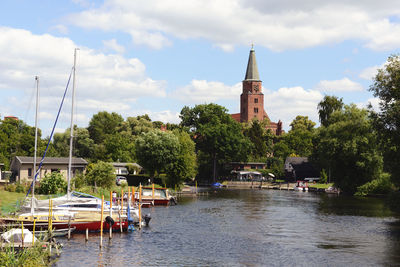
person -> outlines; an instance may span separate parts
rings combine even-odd
[[[117,194],[115,191],[113,191],[112,196],[112,202],[115,203],[116,202]]]

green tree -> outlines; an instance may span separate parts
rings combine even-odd
[[[76,157],[89,158],[87,159],[93,158],[94,152],[94,142],[89,135],[89,131],[85,128],[78,128],[75,124],[74,126],[73,149],[73,155]],[[50,150],[55,150],[54,155],[61,157],[69,157],[70,135],[70,130],[69,128],[63,133],[56,133],[53,138],[53,144]]]
[[[378,133],[381,147],[384,154],[385,170],[391,173],[393,182],[400,186],[400,168],[397,166],[400,161],[400,57],[397,55],[388,58],[387,62],[383,68],[378,70],[378,74],[374,77],[374,82],[370,87],[370,91],[374,92],[374,96],[380,98],[379,106],[380,110],[376,112],[372,111],[372,115],[374,123],[374,127]]]
[[[223,164],[234,161],[247,161],[248,154],[251,143],[243,134],[241,130],[241,125],[233,119],[227,112],[226,108],[215,104],[205,104],[201,105],[196,105],[194,108],[184,107],[181,111],[180,117],[182,121],[181,126],[186,128],[191,133],[196,145],[196,150],[202,152],[199,158],[199,170],[212,170],[211,172],[201,173],[208,178],[211,174],[214,182],[216,181],[217,169],[222,170]]]
[[[374,130],[367,110],[358,108],[353,104],[351,105],[345,105],[344,109],[333,112],[330,119],[331,123],[326,127],[320,127],[314,141],[316,146],[313,153],[312,158],[317,161],[322,168],[328,170],[335,184],[344,191],[350,193],[354,193],[358,187],[380,176],[382,169],[383,160],[377,144],[377,136]]]
[[[100,144],[104,142],[105,139],[108,134],[114,134],[119,131],[120,127],[122,126],[123,120],[122,116],[114,112],[110,113],[106,112],[105,110],[94,115],[90,121],[88,129],[90,137],[96,144]]]
[[[167,175],[167,179],[168,185],[172,187],[180,184],[186,179],[194,178],[197,173],[197,165],[195,149],[195,144],[190,137],[188,133],[174,129],[173,134],[178,137],[179,145],[179,150],[176,158],[173,162],[170,168],[166,170]]]
[[[304,130],[311,131],[313,130],[316,123],[312,121],[307,117],[309,116],[304,116],[298,115],[292,122],[290,125],[291,127],[291,131],[300,130]]]
[[[257,160],[262,160],[267,157],[268,153],[270,152],[266,142],[267,142],[267,132],[264,126],[256,119],[250,122],[247,127],[245,126],[243,133],[251,142],[252,143],[251,150],[251,155],[254,160],[259,161]]]
[[[103,162],[104,161],[100,161],[96,163],[92,163],[88,165],[86,173],[86,178],[88,182],[88,184],[105,188],[111,188],[115,183],[115,173],[114,175],[115,170],[113,166],[109,163]]]
[[[343,103],[342,98],[339,98],[335,96],[325,96],[323,100],[319,103],[317,108],[318,108],[319,117],[321,125],[327,127],[330,123],[330,118],[331,114],[335,111],[340,110],[343,108]]]
[[[132,117],[128,117],[125,123],[124,123],[126,126],[128,131],[134,136],[140,135],[141,133],[148,132],[154,129],[154,126],[147,114],[143,116]]]
[[[163,171],[169,170],[173,167],[174,162],[179,155],[180,150],[179,141],[177,136],[170,132],[163,132],[159,130],[155,130],[145,133],[143,133],[135,139],[135,150],[136,156],[140,165],[144,167],[149,173],[152,179],[157,172],[159,174]]]

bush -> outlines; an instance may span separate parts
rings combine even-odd
[[[325,169],[322,169],[320,173],[320,178],[319,183],[327,183],[327,179],[328,177],[326,172]]]
[[[366,183],[364,185],[357,187],[357,192],[354,194],[357,196],[365,196],[373,194],[387,194],[393,191],[393,185],[390,180],[390,174],[386,173],[383,173],[379,178]]]
[[[86,177],[85,174],[81,173],[77,173],[72,179],[71,182],[72,186],[73,184],[75,189],[80,188],[81,188],[88,185],[88,182]]]
[[[16,184],[14,183],[10,183],[12,184],[9,184],[5,186],[5,190],[11,192],[15,192],[16,190]]]
[[[57,172],[53,172],[50,174],[46,174],[44,178],[41,180],[40,185],[38,192],[40,194],[54,194],[65,193],[67,190],[67,183],[62,174]]]

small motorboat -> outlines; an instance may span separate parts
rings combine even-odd
[[[308,186],[307,182],[301,181],[297,181],[294,187],[294,191],[307,192],[308,192]]]

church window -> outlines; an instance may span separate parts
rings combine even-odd
[[[254,101],[254,103],[258,103],[258,98],[255,98]]]
[[[258,108],[254,108],[254,113],[258,113]]]

